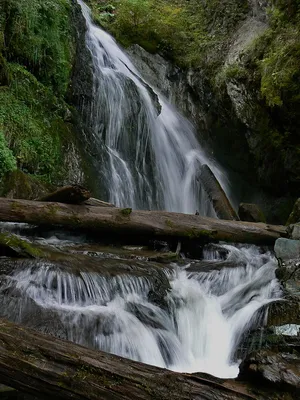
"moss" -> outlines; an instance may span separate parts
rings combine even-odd
[[[0,185],[0,196],[5,197],[20,199],[25,199],[34,200],[39,198],[48,193],[54,191],[54,187],[52,185],[42,182],[36,177],[25,173],[19,170],[14,171],[6,174],[2,181]]]
[[[57,213],[57,212],[60,208],[60,207],[54,204],[50,204],[45,207],[45,211],[48,217],[49,216],[53,218]]]
[[[19,238],[18,236],[6,233],[0,233],[0,246],[2,247],[11,249],[21,256],[36,258],[40,258],[45,256],[45,253],[30,243]],[[13,204],[15,211],[17,208],[17,203]]]
[[[4,55],[8,60],[17,62],[31,70],[36,77],[43,83],[53,88],[56,93],[64,94],[67,88],[72,65],[72,60],[75,45],[72,38],[71,25],[71,2],[68,0],[30,0],[32,1],[23,0],[15,1],[11,0],[0,4],[0,15],[5,16],[0,21],[0,34],[3,38],[3,49]]]
[[[0,131],[5,137],[7,148],[0,152],[7,156],[12,153],[13,161],[6,170],[13,170],[16,164],[19,169],[25,173],[36,176],[40,182],[44,182],[56,184],[63,182],[66,177],[67,167],[64,163],[65,157],[64,153],[74,136],[71,125],[65,122],[65,116],[70,114],[69,107],[64,100],[69,84],[75,53],[75,32],[71,18],[71,0],[33,0],[29,2],[25,0],[16,1],[9,0],[0,3]]]
[[[199,230],[196,228],[192,228],[185,231],[185,236],[189,237],[191,239],[205,238],[209,238],[213,239],[214,235],[213,236],[213,232],[205,230]]]
[[[123,208],[125,209],[121,209],[120,212],[121,215],[127,217],[129,217],[132,212],[132,208]]]
[[[175,226],[175,225],[171,220],[167,219],[166,218],[165,223],[169,228],[174,228]]]
[[[248,10],[248,2],[244,0],[212,0],[208,2],[177,0],[129,0],[119,1],[115,0],[108,2],[102,1],[100,6],[98,0],[89,0],[96,21],[109,30],[123,45],[128,46],[136,42],[150,52],[159,52],[184,67],[203,63],[211,65],[222,62],[216,56],[223,53],[231,32],[235,29],[237,22],[244,18]],[[114,8],[108,15],[105,9],[110,3]]]

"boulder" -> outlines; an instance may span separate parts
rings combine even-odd
[[[300,241],[298,240],[293,240],[284,238],[280,238],[276,240],[274,248],[275,253],[277,258],[283,261],[287,261],[295,259],[298,259],[300,256]]]
[[[241,221],[256,222],[262,222],[266,223],[266,219],[263,212],[262,211],[259,207],[258,205],[249,203],[241,203],[239,206],[238,215]]]

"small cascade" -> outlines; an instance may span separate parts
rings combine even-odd
[[[214,210],[203,189],[197,176],[199,165],[208,164],[230,198],[230,188],[226,177],[214,160],[208,157],[201,148],[196,138],[193,126],[165,99],[142,78],[128,57],[109,34],[93,24],[89,8],[82,1],[78,0],[87,24],[86,44],[92,56],[93,64],[93,101],[90,107],[87,124],[93,136],[91,140],[99,165],[99,180],[102,184],[103,198],[119,206],[143,209],[163,209],[176,212],[193,213],[198,209],[202,215],[214,216]]]
[[[223,245],[218,247],[231,267],[205,272],[189,272],[189,265],[182,267],[174,265],[163,272],[166,282],[164,291],[158,294],[156,281],[149,276],[138,276],[122,274],[115,276],[104,276],[94,271],[81,271],[73,272],[45,262],[23,266],[2,279],[0,289],[0,305],[1,315],[14,321],[28,325],[87,346],[146,363],[182,372],[205,372],[221,377],[235,377],[238,373],[239,361],[236,356],[238,347],[248,330],[261,321],[261,312],[267,304],[281,297],[279,284],[275,277],[275,260],[270,253],[261,253],[256,246],[240,247]],[[204,255],[208,262],[214,263],[220,260],[220,254],[208,249]]]

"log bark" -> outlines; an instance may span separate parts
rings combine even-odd
[[[20,390],[26,393],[42,395],[48,398],[77,400],[132,400],[136,399],[143,400],[157,399],[162,400],[186,400],[190,399],[199,400],[219,400],[274,399],[274,397],[263,397],[255,395],[249,393],[245,384],[237,381],[217,379],[205,374],[181,374],[139,363],[99,351],[91,350],[78,345],[36,332],[27,328],[0,319],[0,383]]]
[[[67,186],[57,189],[56,191],[46,195],[39,199],[39,201],[46,202],[57,202],[69,204],[81,204],[85,201],[89,199],[91,195],[89,191],[83,187],[79,185],[71,185]]]
[[[35,225],[54,226],[58,225],[70,229],[94,231],[102,235],[103,239],[108,234],[125,238],[128,243],[131,239],[145,244],[150,240],[183,240],[191,242],[212,241],[223,241],[262,244],[273,244],[277,238],[287,236],[286,227],[255,223],[222,220],[192,215],[161,211],[134,211],[126,209],[77,205],[70,205],[58,203],[48,203],[25,200],[0,198],[0,221],[13,222],[23,222]]]
[[[232,206],[223,189],[220,184],[211,170],[208,166],[204,164],[200,167],[199,172],[199,176],[202,185],[213,205],[215,211],[218,217],[222,219],[229,220],[239,220],[239,218]]]

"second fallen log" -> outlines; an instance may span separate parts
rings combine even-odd
[[[199,169],[199,177],[204,189],[212,203],[215,211],[218,217],[222,219],[231,220],[240,220],[237,214],[233,208],[229,200],[220,184],[211,170],[208,166],[204,164]]]

